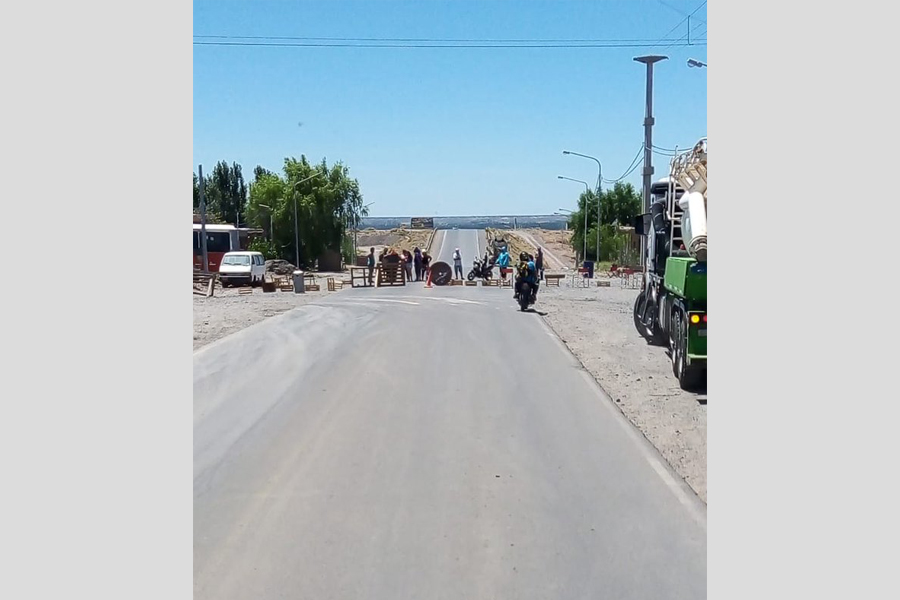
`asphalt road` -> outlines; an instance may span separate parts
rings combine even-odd
[[[254,598],[479,599],[586,598],[697,599],[706,597],[706,508],[601,392],[536,313],[519,313],[507,288],[430,288],[414,284],[404,288],[348,290],[274,317],[203,348],[194,354],[194,582],[196,599]],[[447,231],[439,259],[458,245],[469,265],[477,232]]]
[[[441,230],[435,233],[435,238],[432,243],[432,253],[436,261],[441,261],[453,266],[453,253],[456,248],[460,249],[463,264],[464,274],[468,274],[474,260],[483,256],[486,245],[486,238],[484,230]]]

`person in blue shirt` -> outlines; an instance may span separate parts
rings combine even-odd
[[[506,248],[503,248],[499,254],[496,262],[499,269],[500,267],[501,279],[505,280],[506,275],[506,271],[509,267],[510,261],[510,257],[508,252]]]

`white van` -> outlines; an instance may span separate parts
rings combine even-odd
[[[248,251],[237,251],[225,253],[219,267],[219,277],[223,286],[250,284],[252,287],[262,283],[266,269],[264,255],[258,252]]]

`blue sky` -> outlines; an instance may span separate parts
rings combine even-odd
[[[665,54],[670,60],[657,64],[654,75],[654,145],[666,148],[689,145],[707,133],[706,69],[688,68],[688,57],[706,62],[706,45],[665,47],[688,33],[687,21],[668,32],[703,3],[699,0],[565,1],[347,1],[194,1],[194,36],[266,36],[344,38],[517,39],[661,40],[656,48],[333,48],[193,46],[194,172],[201,163],[207,172],[219,160],[240,162],[249,181],[256,164],[280,171],[285,157],[305,154],[312,160],[344,161],[359,184],[373,216],[524,214],[548,214],[560,207],[572,207],[583,185],[556,179],[559,174],[595,184],[597,171],[595,162],[562,154],[563,148],[598,157],[603,164],[605,179],[616,179],[626,171],[643,141],[645,68],[631,59],[642,54]],[[706,5],[691,16],[692,39],[706,36]],[[662,176],[668,159],[654,154],[655,179]],[[626,179],[640,188],[640,167]]]

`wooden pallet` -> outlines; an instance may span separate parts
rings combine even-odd
[[[562,274],[545,274],[544,277],[547,286],[553,286],[560,287],[560,281],[566,276]]]
[[[377,269],[375,287],[394,286],[405,286],[406,282],[405,271],[398,262],[397,264],[382,264]]]
[[[350,272],[351,274],[349,284],[352,288],[363,287],[371,287],[374,282],[369,282],[368,267],[351,267]]]
[[[476,281],[465,281],[464,284],[466,286],[474,287],[478,285],[478,282]]]
[[[218,273],[207,274],[196,270],[195,269],[193,277],[193,294],[206,297],[210,297],[214,295],[214,291],[218,280]]]

